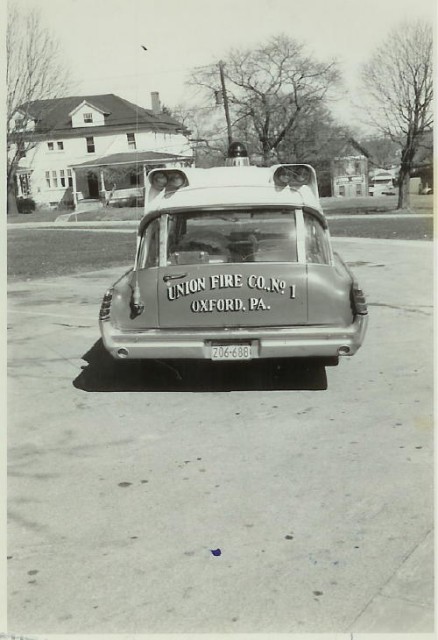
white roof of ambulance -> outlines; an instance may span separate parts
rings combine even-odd
[[[185,208],[219,206],[272,205],[301,207],[306,206],[322,212],[321,204],[317,195],[309,186],[305,185],[295,188],[287,187],[277,187],[273,180],[273,167],[265,168],[250,166],[241,167],[218,167],[207,169],[180,169],[187,177],[189,185],[168,193],[164,190],[153,196],[153,188],[151,188],[151,198],[147,206],[147,212]]]

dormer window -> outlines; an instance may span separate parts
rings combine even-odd
[[[105,126],[105,117],[110,114],[90,102],[83,100],[68,114],[71,119],[72,128],[79,127],[90,127]]]

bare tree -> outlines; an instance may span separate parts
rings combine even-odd
[[[413,23],[403,23],[392,31],[387,39],[376,51],[370,60],[363,68],[362,77],[363,83],[370,99],[370,122],[381,132],[400,145],[401,149],[399,184],[398,209],[409,208],[409,179],[414,163],[415,156],[421,145],[426,131],[431,128],[433,121],[433,36],[431,24],[420,22]]]
[[[339,125],[334,119],[328,109],[322,103],[315,106],[314,110],[300,120],[292,132],[287,134],[282,142],[277,148],[277,157],[280,162],[302,162],[316,164],[322,160],[330,160],[335,156],[339,154],[346,141],[352,134],[347,127]]]
[[[39,102],[64,95],[68,85],[69,73],[61,63],[59,45],[43,24],[38,10],[21,13],[15,5],[10,5],[8,11],[6,42],[7,66],[7,126],[8,148],[7,177],[8,212],[16,212],[15,178],[20,159],[38,143],[38,127],[33,124],[45,115],[48,105]]]
[[[250,123],[258,142],[265,165],[270,163],[276,150],[287,134],[293,131],[301,119],[310,113],[327,98],[328,91],[340,80],[335,61],[323,63],[316,60],[307,53],[303,44],[284,35],[280,35],[272,38],[265,44],[250,50],[232,50],[220,65],[224,70],[226,89],[233,125],[243,120]],[[189,83],[206,88],[217,96],[223,92],[218,65],[211,65],[194,71]]]
[[[190,140],[194,153],[196,166],[204,168],[223,165],[227,154],[226,132],[222,124],[222,119],[218,117],[218,106],[214,107],[195,107],[180,103],[169,109],[169,113],[185,127],[190,130]]]
[[[278,162],[296,162],[307,163],[313,166],[317,173],[319,192],[321,196],[332,196],[332,188],[331,165],[333,158],[342,155],[344,148],[352,136],[352,131],[347,127],[336,122],[328,109],[322,103],[314,108],[314,112],[302,117],[292,132],[286,135],[283,141],[278,147],[276,151]]]
[[[361,138],[361,142],[369,153],[369,162],[375,169],[390,169],[397,163],[397,154],[400,145],[386,135],[370,136]]]

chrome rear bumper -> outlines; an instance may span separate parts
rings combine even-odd
[[[109,321],[99,322],[104,346],[115,359],[211,359],[211,343],[251,343],[251,358],[284,358],[331,357],[341,355],[354,355],[364,340],[368,322],[368,315],[358,315],[349,327],[309,326],[268,328],[243,328],[167,330],[155,329],[129,332],[115,329]]]

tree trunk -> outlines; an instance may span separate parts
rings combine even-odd
[[[7,179],[7,214],[17,214],[18,212],[16,195],[15,176],[15,172],[9,172]]]
[[[408,168],[402,166],[400,170],[399,179],[398,195],[398,199],[397,210],[408,209],[410,208],[410,194],[409,190],[410,182],[410,172]]]
[[[270,166],[271,156],[271,148],[269,142],[266,140],[262,139],[261,142],[262,142],[263,156],[263,166],[268,167]]]

